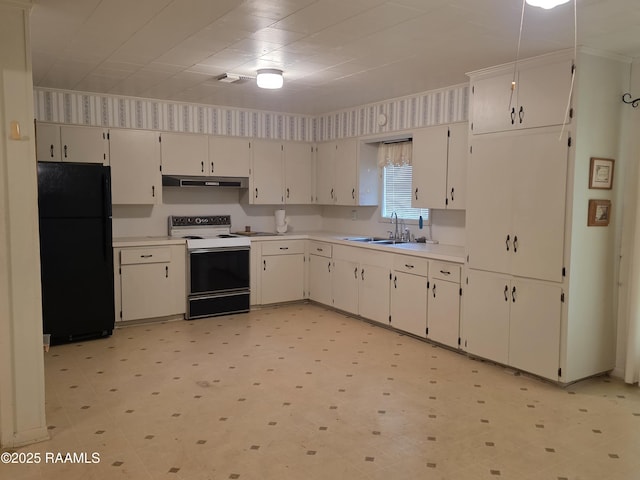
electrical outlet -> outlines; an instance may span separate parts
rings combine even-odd
[[[355,209],[351,211],[351,218],[352,220],[356,220],[358,219],[357,210],[356,211]]]

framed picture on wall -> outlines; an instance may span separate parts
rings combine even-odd
[[[611,212],[611,201],[609,200],[589,199],[588,220],[588,226],[608,226],[609,224]]]
[[[591,157],[589,180],[589,189],[612,189],[614,168],[614,159],[607,159]]]

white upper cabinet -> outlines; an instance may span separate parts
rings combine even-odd
[[[161,149],[162,173],[166,175],[184,175],[201,176],[210,174],[210,168],[208,160],[208,149],[207,136],[203,135],[178,133],[161,133]]]
[[[251,147],[251,140],[247,138],[237,137],[213,136],[208,136],[209,145],[208,152],[210,173],[215,176],[236,177],[248,177],[250,173]]]
[[[317,150],[316,173],[316,203],[328,205],[346,205],[375,206],[378,202],[377,144],[368,144],[351,138],[330,142],[325,142],[318,145]]]
[[[284,180],[285,190],[284,195],[286,204],[308,204],[313,203],[312,183],[313,177],[313,147],[307,143],[285,142],[284,147]]]
[[[112,204],[151,205],[162,203],[161,197],[162,191],[161,184],[160,161],[161,157],[159,136],[158,132],[126,129],[111,129],[109,133],[109,141],[111,165],[112,193]]]
[[[542,59],[522,62],[516,67],[514,76],[514,65],[508,65],[471,73],[472,104],[471,115],[471,131],[475,134],[503,131],[518,128],[527,128],[560,125],[570,120],[570,116],[566,115],[570,92],[573,67],[573,59],[565,55],[552,60]]]
[[[560,131],[558,127],[474,138],[469,164],[469,197],[474,200],[469,203],[466,216],[467,228],[467,249],[469,267],[550,281],[562,281],[564,241],[566,181],[569,150],[567,132],[560,139]]]
[[[253,148],[252,186],[250,190],[250,199],[252,204],[264,204],[273,205],[284,204],[283,146],[282,142],[266,140],[254,140]]]
[[[36,128],[36,143],[37,161],[58,161],[71,162],[109,164],[107,130],[99,127],[46,124],[38,122]]]
[[[454,209],[464,209],[466,196],[466,175],[468,147],[468,140],[467,123],[459,123],[425,128],[413,132],[412,149],[412,187],[413,191],[412,206],[419,208]]]

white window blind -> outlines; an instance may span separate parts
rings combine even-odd
[[[411,141],[393,144],[381,144],[379,154],[379,164],[383,171],[383,193],[382,218],[390,218],[395,211],[399,219],[410,220],[417,220],[421,215],[425,224],[429,222],[429,209],[411,208],[412,190],[412,172]]]

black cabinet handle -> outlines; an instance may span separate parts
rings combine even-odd
[[[156,198],[155,197],[155,185],[153,185],[152,188],[152,197]]]
[[[444,275],[449,275],[452,273],[449,271],[440,270],[440,273]]]
[[[52,143],[50,146],[50,157],[53,158],[54,156],[54,146]]]
[[[322,252],[324,250],[321,248],[316,248],[316,249],[318,252]]]
[[[414,267],[414,265],[409,264],[405,264],[405,267],[409,269],[413,269]]]
[[[398,289],[397,288],[397,276],[394,276],[394,288]]]
[[[513,107],[510,114],[511,116],[511,124],[514,125],[515,123],[515,107]]]
[[[211,162],[211,173],[214,173],[214,162]]]
[[[505,301],[508,301],[508,292],[509,290],[507,285],[505,285],[504,291],[504,295]]]
[[[279,247],[280,250],[287,250],[290,248],[288,247]]]
[[[255,188],[255,197],[257,200],[258,196],[258,188]]]
[[[415,200],[418,200],[418,188],[416,188],[415,191]]]
[[[68,146],[66,145],[65,144],[63,148],[64,152],[64,157],[67,158],[68,158]]]
[[[451,191],[451,200],[454,201],[454,189],[452,186]]]
[[[266,260],[263,260],[263,271],[266,271]]]
[[[433,298],[436,298],[436,284],[434,283],[432,288]]]
[[[510,243],[509,245],[510,239],[510,235],[507,235],[506,240],[506,250],[509,251],[510,247]]]
[[[357,281],[358,275],[358,267],[355,267],[354,272],[354,277]]]
[[[154,256],[151,254],[147,254],[145,255],[140,255],[140,258],[150,258]]]
[[[288,187],[286,190],[286,196],[288,200],[290,197],[290,190]]]
[[[168,278],[168,266],[165,266],[165,278]]]
[[[518,237],[516,236],[514,236],[513,243],[513,247],[514,253],[517,253],[518,241]]]
[[[331,199],[334,199],[334,189],[332,188],[330,193]]]
[[[204,173],[204,161],[201,161],[201,172]]]
[[[352,191],[352,199],[355,199],[355,188],[353,188]]]
[[[520,106],[519,112],[518,113],[519,119],[519,123],[521,124],[523,123],[524,111],[523,106]]]
[[[328,265],[328,271],[331,272],[331,262],[329,262]]]
[[[361,278],[363,282],[364,280],[364,267],[361,271]]]
[[[516,287],[514,286],[511,293],[512,298],[512,302],[515,302],[516,300]]]

